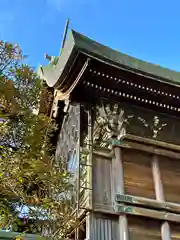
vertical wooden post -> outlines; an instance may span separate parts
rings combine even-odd
[[[92,110],[90,106],[90,109],[88,111],[88,145],[89,155],[87,159],[87,179],[88,203],[89,208],[93,209],[93,185],[92,181],[93,175],[92,177],[93,171],[93,158],[92,160],[93,154],[93,131],[92,114]]]
[[[93,218],[94,216],[92,212],[89,212],[86,217],[86,239],[84,240],[95,240],[93,232],[94,230],[93,222]]]
[[[123,166],[121,148],[119,147],[115,147],[114,149],[115,157],[116,158],[112,159],[112,168],[113,186],[113,198],[115,198],[115,194],[119,193],[120,194],[124,194],[124,177]],[[119,239],[122,240],[127,240],[129,239],[128,228],[127,216],[126,215],[122,215],[120,216],[119,217]]]
[[[162,181],[159,167],[159,163],[158,156],[156,155],[154,155],[152,161],[152,170],[154,182],[155,191],[156,199],[159,201],[164,201],[164,196],[163,185]]]
[[[161,230],[161,234],[162,240],[171,240],[171,236],[169,223],[165,221],[166,222],[162,223]]]
[[[164,202],[164,193],[162,180],[159,165],[159,160],[157,155],[154,155],[152,161],[152,170],[154,183],[156,198],[159,202],[160,201]],[[165,222],[162,223],[161,230],[161,234],[162,240],[171,240],[171,237],[169,223],[165,221]]]
[[[113,174],[114,190],[114,194],[118,193],[119,194],[124,194],[124,178],[123,165],[121,153],[121,149],[120,147],[116,147],[114,148],[115,156],[115,160],[114,158],[112,162]]]
[[[127,217],[126,215],[122,215],[120,216],[119,217],[119,229],[120,227],[119,231],[120,233],[119,240],[129,240],[128,225]]]
[[[79,109],[78,113],[79,118],[78,127],[78,139],[76,149],[76,161],[78,161],[78,166],[76,170],[77,172],[77,181],[76,198],[77,203],[76,208],[77,208],[76,211],[76,217],[77,221],[79,217],[80,203],[80,191],[81,181],[80,176],[81,178],[80,170],[81,166],[80,159],[80,105],[79,103],[78,109]],[[79,227],[77,224],[77,227],[75,231],[75,239],[78,240],[79,238]]]

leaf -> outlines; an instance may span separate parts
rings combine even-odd
[[[33,110],[39,108],[40,100],[44,100],[45,105],[47,105],[50,109],[53,96],[53,91],[49,91],[47,85],[42,82],[35,72],[33,68],[22,63],[23,55],[21,50],[18,45],[0,41],[1,60],[0,61],[0,118],[4,120],[0,122],[0,210],[4,209],[0,213],[0,225],[11,223],[13,230],[18,231],[27,231],[26,227],[29,226],[28,231],[36,231],[33,226],[32,222],[26,224],[22,221],[18,221],[18,215],[22,210],[23,206],[27,208],[29,212],[26,220],[37,219],[46,219],[49,227],[51,226],[52,220],[56,219],[54,233],[58,230],[59,234],[63,233],[67,227],[75,223],[75,219],[72,215],[72,203],[74,200],[74,190],[71,181],[71,174],[64,168],[62,163],[55,162],[55,147],[52,143],[52,139],[57,130],[56,123],[52,121],[49,117],[43,114],[35,115]]]

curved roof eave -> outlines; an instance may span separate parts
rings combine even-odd
[[[56,89],[61,89],[62,84],[65,83],[68,74],[79,51],[80,52],[89,55],[93,58],[96,58],[100,60],[104,60],[104,62],[113,66],[122,68],[148,77],[149,78],[173,85],[180,86],[180,72],[173,71],[155,64],[149,63],[129,56],[120,52],[98,43],[73,30],[71,30],[68,38],[65,42],[65,46],[64,47],[61,55],[56,65],[51,65],[40,67],[39,74],[42,79],[46,80],[47,84],[51,87],[58,88]]]
[[[60,56],[59,55],[58,60],[56,64],[49,63],[51,64],[44,66],[40,66],[38,70],[38,75],[44,80],[45,80],[48,86],[51,87],[58,89],[63,83],[66,76],[70,69],[73,62],[73,60],[76,54],[74,37],[73,36],[72,31],[71,31],[68,39],[65,43],[65,45]]]

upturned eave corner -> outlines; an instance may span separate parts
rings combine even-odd
[[[48,86],[60,90],[63,88],[66,83],[67,75],[68,75],[74,60],[77,54],[77,52],[75,48],[75,41],[73,36],[72,31],[70,31],[69,36],[65,43],[63,50],[61,52],[60,56],[56,57],[51,57],[51,59],[49,62],[49,64],[45,65],[39,67],[37,72],[41,79],[42,79],[46,82]]]
[[[64,48],[61,52],[60,56],[52,58],[49,65],[39,67],[38,72],[39,76],[44,80],[45,80],[49,87],[52,87],[59,90],[64,94],[67,95],[66,93],[74,84],[72,76],[77,77],[77,71],[80,72],[83,65],[87,58],[90,57],[95,65],[98,63],[108,66],[119,71],[124,71],[132,73],[141,77],[143,76],[148,79],[149,82],[154,81],[172,85],[179,87],[180,83],[180,73],[161,67],[157,65],[145,62],[121,53],[103,45],[96,42],[88,38],[83,35],[71,30],[69,36],[65,42]],[[62,99],[66,98],[64,95]]]

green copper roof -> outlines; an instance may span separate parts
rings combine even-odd
[[[71,30],[69,34],[68,38],[65,43],[65,45],[60,56],[56,60],[56,65],[52,64],[45,66],[41,68],[41,77],[44,78],[49,86],[58,86],[58,83],[62,81],[65,77],[68,72],[71,65],[75,57],[73,56],[79,51],[89,55],[114,66],[121,67],[133,71],[141,73],[145,75],[150,75],[158,80],[159,80],[173,84],[180,85],[180,72],[173,71],[166,68],[161,67],[158,65],[152,64],[135,58],[119,52],[94,41],[88,38],[81,34]]]
[[[70,34],[71,36],[72,34],[75,41],[75,45],[76,45],[80,48],[93,54],[100,58],[104,58],[104,60],[110,61],[116,65],[122,65],[128,68],[147,73],[151,74],[157,77],[164,78],[169,81],[180,84],[180,72],[173,71],[155,64],[149,63],[138,59],[127,55],[98,43],[74,31],[71,31]]]

